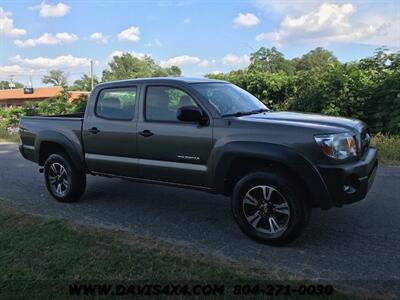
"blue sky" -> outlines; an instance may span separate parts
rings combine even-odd
[[[69,73],[70,82],[89,70],[89,60],[95,60],[95,71],[99,76],[112,55],[119,55],[123,52],[129,52],[140,57],[145,54],[150,55],[163,66],[178,65],[186,76],[201,76],[208,73],[220,71],[224,72],[244,67],[249,63],[249,54],[262,46],[268,47],[275,46],[289,58],[299,56],[318,46],[322,46],[334,52],[341,61],[355,60],[372,54],[377,47],[385,45],[392,51],[400,50],[400,5],[398,1],[322,1],[316,0],[298,1],[259,0],[239,1],[208,0],[198,1],[67,1],[13,1],[1,0],[0,5],[0,80],[8,80],[11,75],[26,85],[31,74],[35,86],[42,85],[39,78],[50,69],[62,69]]]

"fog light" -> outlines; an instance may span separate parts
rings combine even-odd
[[[356,192],[358,187],[359,181],[357,175],[353,174],[351,175],[349,175],[345,180],[343,187],[343,191],[348,194],[352,194]]]

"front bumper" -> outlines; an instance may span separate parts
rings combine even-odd
[[[377,157],[377,152],[376,148],[371,146],[368,151],[363,157],[363,158],[354,163],[337,165],[322,165],[317,167],[327,187],[334,205],[338,206],[355,202],[364,199],[372,185],[374,181],[378,164]]]

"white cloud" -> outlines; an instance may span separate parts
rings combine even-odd
[[[28,39],[23,41],[21,40],[16,40],[15,39],[14,44],[19,47],[33,47],[39,45],[55,45],[60,43],[61,41],[51,34],[47,33],[44,33],[43,35],[37,38],[33,39]]]
[[[0,75],[12,75],[25,74],[30,72],[32,70],[25,69],[18,65],[6,65],[4,66],[0,66]]]
[[[43,57],[29,58],[24,58],[19,55],[17,55],[10,58],[9,57],[10,65],[6,65],[0,66],[0,75],[15,75],[13,76],[34,74],[38,75],[47,73],[50,69],[60,69],[68,71],[87,71],[90,65],[90,59],[82,57],[77,57],[70,55],[59,56],[54,58]],[[95,65],[99,65],[98,61],[94,61]]]
[[[90,40],[94,41],[98,43],[107,44],[109,38],[104,36],[103,35],[101,32],[95,32],[90,35]]]
[[[78,40],[78,36],[75,34],[64,32],[60,32],[62,33],[58,33],[54,36],[53,34],[45,33],[41,36],[37,38],[24,40],[16,40],[15,39],[14,44],[19,47],[34,47],[38,45],[56,45],[64,43],[68,43],[73,42]]]
[[[260,22],[259,18],[255,15],[251,13],[247,13],[245,14],[239,13],[237,17],[234,19],[233,23],[235,28],[249,28],[255,26]]]
[[[72,69],[81,68],[85,67],[85,68],[90,66],[90,58],[76,57],[71,55],[67,55],[59,56],[54,58],[40,57],[29,59],[31,58],[24,58],[19,55],[13,56],[9,60],[13,63],[20,66],[35,69]]]
[[[247,66],[250,62],[250,57],[246,54],[239,56],[230,53],[230,54],[225,55],[222,59],[222,63],[229,66]]]
[[[8,12],[4,10],[0,6],[0,36],[17,37],[26,34],[26,30],[24,29],[16,28],[14,25],[14,20],[11,18],[12,14],[11,12]]]
[[[295,14],[304,13],[317,8],[324,3],[328,0],[314,0],[292,1],[283,1],[275,0],[277,1],[265,0],[255,0],[255,6],[263,10],[268,14],[272,12],[280,14]],[[345,0],[337,0],[335,2],[342,2]]]
[[[108,57],[106,63],[112,61],[113,57],[116,56],[120,57],[121,56],[125,53],[129,53],[130,54],[134,57],[141,59],[148,55],[147,54],[139,52],[132,51],[126,52],[128,51],[124,51],[114,50]]]
[[[200,62],[198,64],[199,67],[209,67],[214,65],[218,62],[214,59],[210,60],[205,59]]]
[[[118,40],[123,41],[137,42],[140,38],[140,31],[139,27],[135,27],[133,26],[120,32],[117,37],[118,37]]]
[[[216,74],[221,74],[224,72],[217,70],[214,71],[209,74],[218,75]]]
[[[327,44],[332,42],[351,43],[372,43],[380,36],[380,41],[389,46],[399,44],[400,36],[400,31],[395,29],[395,24],[399,22],[398,20],[389,18],[385,20],[378,21],[371,18],[363,22],[356,13],[356,6],[352,4],[344,4],[340,5],[334,4],[324,3],[316,9],[308,13],[296,17],[290,16],[286,16],[280,24],[279,29],[275,31],[260,34],[255,38],[259,41],[267,41],[277,45],[301,43],[318,44]]]
[[[40,5],[32,7],[30,8],[33,10],[39,10],[40,15],[43,17],[60,17],[64,16],[70,12],[71,11],[71,7],[61,2],[59,2],[56,4],[47,4],[46,1],[42,1]]]
[[[71,34],[66,32],[56,33],[56,38],[63,42],[71,42],[76,41],[78,40],[78,36],[75,34]]]
[[[202,61],[201,60],[201,59],[197,57],[185,55],[181,55],[183,56],[177,56],[169,59],[165,61],[161,61],[160,64],[163,67],[179,66],[186,65],[192,65],[197,64]]]

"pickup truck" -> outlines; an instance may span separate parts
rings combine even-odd
[[[309,220],[312,208],[328,209],[364,199],[373,182],[377,166],[377,150],[370,143],[370,133],[366,124],[358,120],[301,113],[272,111],[248,92],[228,82],[208,79],[174,78],[147,78],[103,83],[96,86],[91,94],[84,114],[24,117],[20,121],[21,152],[24,158],[36,162],[43,173],[47,189],[55,199],[66,202],[77,201],[85,191],[86,175],[98,175],[201,190],[231,197],[231,207],[233,216],[241,230],[256,241],[271,245],[282,245],[292,241],[300,235]]]

